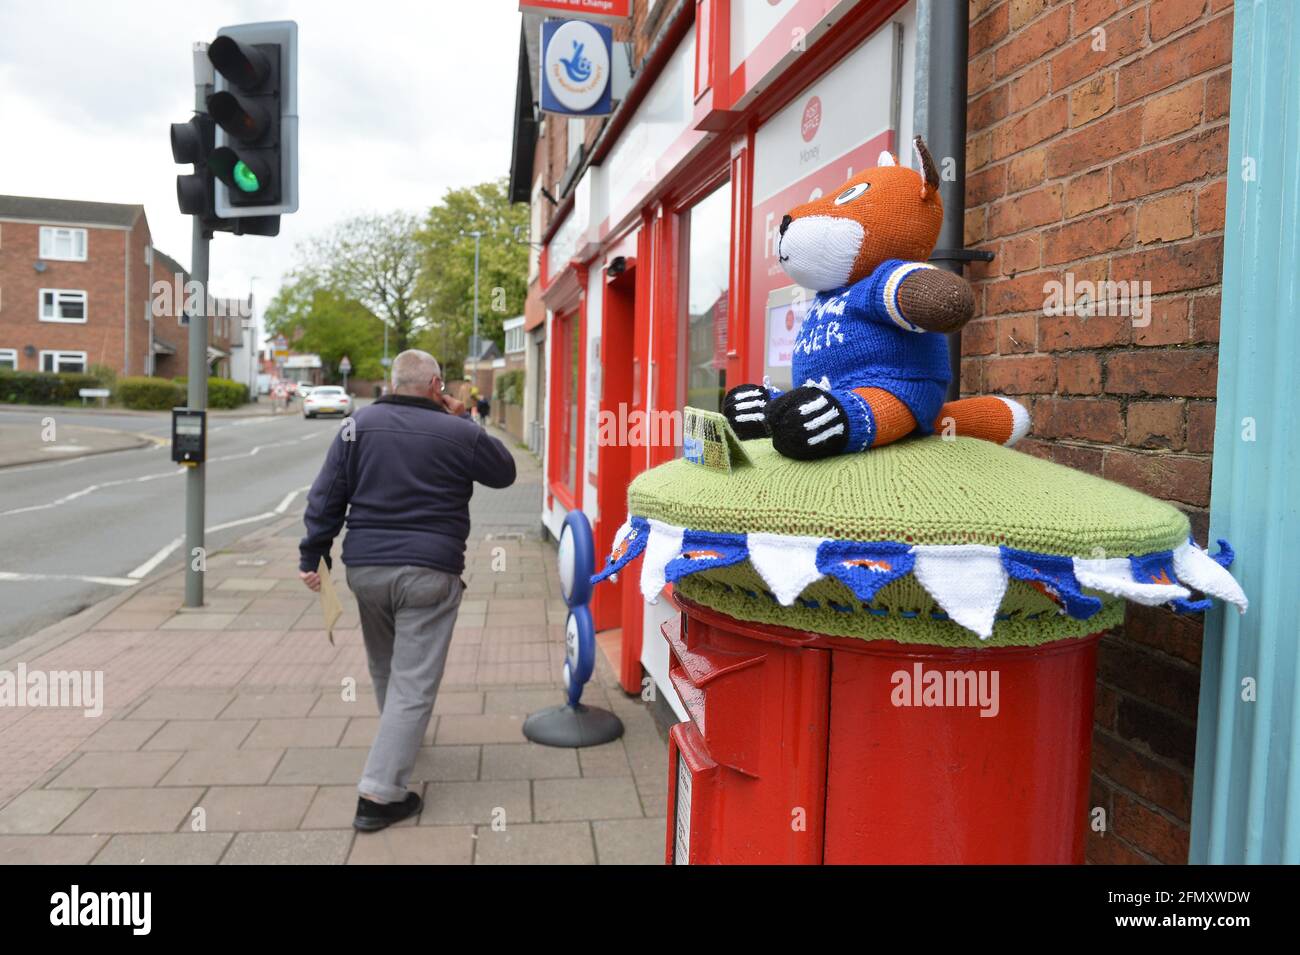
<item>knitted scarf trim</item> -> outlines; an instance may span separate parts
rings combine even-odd
[[[1149,606],[1166,605],[1181,613],[1204,612],[1215,598],[1236,605],[1243,614],[1249,605],[1242,588],[1226,569],[1235,557],[1228,543],[1220,538],[1218,554],[1211,555],[1190,539],[1174,549],[1124,557],[1081,558],[988,545],[914,545],[889,541],[862,542],[766,533],[731,534],[689,529],[634,515],[620,527],[604,568],[592,578],[593,584],[612,577],[637,557],[644,556],[639,587],[647,602],[656,603],[664,585],[701,572],[748,562],[768,587],[760,593],[746,590],[743,596],[766,599],[782,607],[801,606],[815,611],[821,604],[801,597],[807,587],[826,577],[846,585],[860,606],[829,604],[832,610],[886,615],[892,612],[871,603],[885,585],[911,575],[943,611],[930,614],[936,620],[950,620],[987,641],[996,623],[1011,616],[998,613],[1011,580],[1023,581],[1056,603],[1058,613],[1080,621],[1096,617],[1103,609],[1102,594]]]

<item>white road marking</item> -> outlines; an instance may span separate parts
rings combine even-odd
[[[140,581],[129,578],[66,574],[36,574],[5,572],[0,572],[0,582],[25,582],[55,580],[71,580],[122,587],[134,586]]]
[[[32,505],[0,511],[0,517],[51,509],[66,504],[99,490],[132,483],[140,483],[185,473],[186,468],[180,467],[173,470],[106,482],[92,485],[44,504]],[[255,456],[263,448],[285,447],[318,437],[327,431],[315,431],[306,435],[286,441],[259,445],[246,452],[209,458],[208,463],[233,460]]]
[[[309,485],[288,492],[274,510],[204,528],[207,534],[254,522],[282,515],[288,508],[296,496],[309,489]],[[146,576],[183,544],[183,537],[177,537],[163,547],[146,561],[129,573],[127,577],[138,580]]]

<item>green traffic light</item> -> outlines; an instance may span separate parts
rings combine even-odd
[[[255,193],[262,187],[257,176],[246,163],[241,160],[235,163],[232,172],[232,177],[237,187],[245,193]]]

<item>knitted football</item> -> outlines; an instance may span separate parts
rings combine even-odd
[[[720,472],[681,458],[644,472],[629,487],[629,515],[598,582],[641,556],[640,586],[647,599],[656,600],[667,582],[690,599],[741,620],[774,624],[834,636],[953,646],[1032,645],[1099,632],[1122,622],[1124,599],[1191,613],[1208,608],[1210,595],[1247,607],[1244,593],[1225,568],[1232,555],[1225,542],[1214,558],[1190,541],[1188,520],[1177,508],[1132,489],[981,440],[932,436],[906,441],[868,453],[809,463],[780,455],[766,439],[744,442],[749,464]]]

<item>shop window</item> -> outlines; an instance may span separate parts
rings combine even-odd
[[[554,437],[552,467],[554,483],[576,503],[577,498],[579,399],[581,348],[580,327],[577,312],[564,317],[557,317],[553,325],[554,371],[554,387],[556,391],[552,408],[552,426]]]
[[[728,182],[690,208],[686,215],[686,312],[681,340],[684,375],[684,405],[720,411],[726,389],[727,318],[729,279],[731,188]]]

